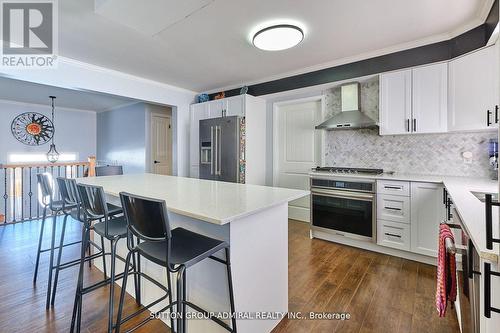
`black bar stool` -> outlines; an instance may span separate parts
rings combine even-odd
[[[233,315],[231,326],[217,318],[209,315],[208,311],[186,300],[186,269],[207,258],[212,259],[226,266],[230,299],[229,300],[231,313],[235,313],[229,250],[229,246],[227,242],[211,238],[180,228],[171,230],[167,208],[165,201],[148,198],[122,192],[120,196],[128,227],[127,243],[129,250],[126,261],[126,266],[130,264],[130,260],[137,254],[157,264],[166,268],[168,289],[169,306],[159,311],[172,310],[174,303],[178,314],[177,325],[177,333],[183,333],[186,329],[186,306],[204,314],[229,332],[236,332],[236,320]],[[125,272],[120,298],[116,326],[116,333],[120,331],[121,324],[128,320],[136,314],[131,315],[122,320],[123,305],[127,280],[129,272]],[[177,300],[172,303],[171,296],[170,273],[177,273]],[[221,250],[225,251],[225,260],[213,256]],[[132,241],[134,236],[139,239],[137,246],[134,246]],[[171,327],[173,331],[173,320],[171,315]],[[145,323],[140,323],[141,327]]]
[[[113,327],[114,285],[116,280],[122,278],[124,273],[116,274],[115,270],[116,258],[125,262],[125,259],[116,254],[116,246],[118,241],[127,236],[127,226],[124,216],[110,216],[103,188],[96,186],[78,184],[77,188],[81,203],[81,208],[85,217],[84,227],[82,231],[82,242],[80,264],[77,286],[71,324],[71,332],[73,332],[76,324],[76,331],[80,332],[82,309],[82,299],[84,295],[106,285],[110,284],[110,292],[108,308],[108,332],[112,332]],[[110,252],[104,252],[100,256],[111,255],[110,277],[86,287],[84,287],[83,283],[84,263],[86,259],[85,253],[87,248],[88,241],[92,230],[98,235],[103,237],[111,242],[111,248]],[[140,289],[137,281],[135,285],[136,300],[140,303]],[[135,270],[136,264],[135,257],[132,265],[128,264],[125,267],[125,273],[129,270]]]
[[[52,175],[49,173],[42,173],[37,175],[37,180],[40,191],[39,192],[39,200],[43,208],[43,215],[38,244],[33,281],[34,285],[37,280],[38,270],[39,266],[40,254],[44,252],[50,251],[49,268],[46,302],[46,308],[49,308],[51,299],[52,277],[54,262],[54,250],[58,249],[60,254],[63,247],[80,243],[80,241],[64,244],[62,240],[59,246],[55,248],[55,244],[57,221],[57,216],[61,214],[66,209],[70,210],[76,207],[76,205],[64,204],[63,200],[54,200],[54,181]],[[42,249],[43,234],[48,210],[52,212],[53,217],[52,228],[51,243],[50,247],[46,249]],[[67,219],[66,213],[63,222],[63,233],[65,228]]]
[[[96,167],[95,168],[95,173],[97,177],[102,176],[122,175],[123,175],[123,167],[121,166],[98,166]]]
[[[81,208],[81,201],[78,194],[76,180],[67,178],[59,177],[57,181],[60,194],[63,203],[63,207],[62,211],[65,216],[62,227],[60,238],[59,252],[58,253],[56,264],[52,269],[55,269],[55,275],[53,285],[51,301],[51,305],[54,305],[59,275],[60,271],[79,264],[80,262],[80,258],[63,263],[61,263],[62,252],[65,235],[66,221],[68,216],[71,216],[73,219],[82,223],[82,228],[84,227],[85,217]],[[104,239],[101,235],[101,242],[100,246],[88,238],[88,256],[84,259],[91,264],[92,259],[97,257],[102,256],[103,262],[104,278],[106,278],[106,264],[105,257],[102,255],[104,250]],[[108,205],[108,210],[115,215],[122,213],[121,207]],[[90,249],[90,245],[94,246],[99,251],[91,256]]]

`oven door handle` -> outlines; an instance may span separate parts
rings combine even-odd
[[[356,193],[354,194],[350,192],[344,191],[329,190],[311,189],[311,194],[314,195],[318,195],[338,198],[351,199],[356,199],[366,201],[373,201],[375,197],[375,194],[360,193]]]

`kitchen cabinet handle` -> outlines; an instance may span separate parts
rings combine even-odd
[[[406,122],[406,131],[409,132],[410,132],[410,119],[407,119]]]
[[[413,132],[416,132],[417,130],[417,126],[416,128],[417,124],[415,117],[413,120]]]
[[[450,198],[448,198],[447,201],[447,214],[448,220],[451,220],[453,216],[452,217],[451,210],[451,206],[452,202]]]
[[[403,187],[393,186],[384,186],[385,189],[392,189],[401,190],[402,188]]]
[[[398,235],[390,233],[384,233],[386,236],[390,236],[399,238],[403,238],[402,237],[401,235]]]
[[[497,104],[495,107],[495,123],[498,123],[499,121],[499,107]]]
[[[446,188],[443,188],[443,204],[446,205],[446,196],[447,198]]]
[[[492,113],[490,110],[487,110],[487,127],[488,127],[492,124],[490,120],[490,117]]]
[[[401,211],[401,209],[400,208],[388,207],[384,207],[384,209],[393,210],[397,211]]]

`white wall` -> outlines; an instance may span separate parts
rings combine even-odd
[[[80,62],[63,57],[59,57],[58,68],[43,70],[18,70],[10,68],[0,68],[0,76],[9,77],[20,80],[77,90],[84,90],[98,92],[127,97],[143,101],[173,106],[173,126],[176,130],[174,140],[174,156],[178,156],[174,170],[174,174],[186,177],[189,173],[189,105],[194,102],[195,92],[168,85],[100,67]]]
[[[55,141],[57,149],[60,153],[73,153],[77,154],[77,160],[82,161],[86,161],[89,155],[96,155],[96,113],[92,111],[88,111],[72,109],[58,108],[56,103],[55,120]],[[11,132],[11,124],[13,119],[20,114],[26,112],[38,112],[50,117],[51,110],[50,106],[22,103],[0,100],[0,164],[12,162],[8,159],[11,154],[45,154],[49,149],[49,143],[39,146],[27,146],[15,139]],[[51,102],[47,98],[47,103]]]

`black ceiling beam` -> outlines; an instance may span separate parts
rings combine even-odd
[[[499,0],[495,0],[485,23],[449,40],[388,54],[368,59],[284,78],[248,86],[248,95],[259,96],[328,83],[356,78],[364,76],[378,74],[384,72],[417,66],[436,62],[449,60],[479,48],[485,46],[499,21]],[[240,95],[240,88],[225,91],[225,97]],[[210,99],[214,98],[216,94],[210,94]]]

